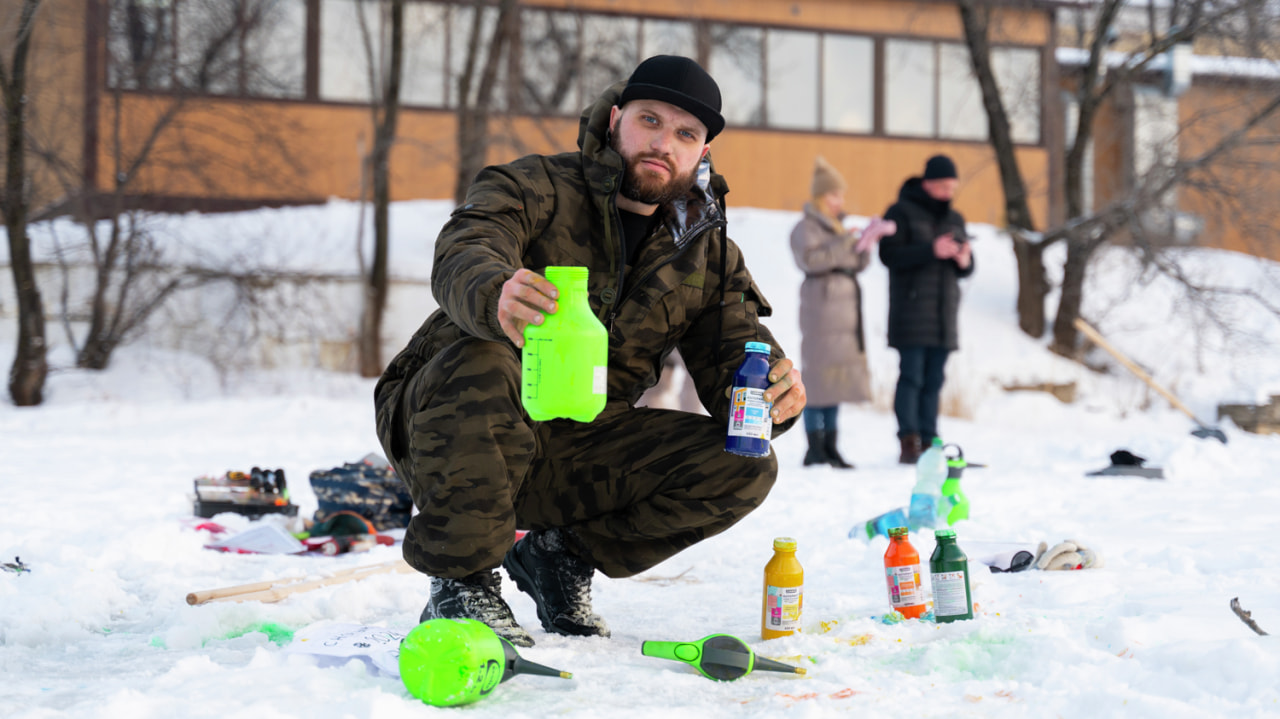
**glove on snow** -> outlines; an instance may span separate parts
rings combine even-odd
[[[1037,569],[1048,571],[1057,571],[1104,567],[1103,559],[1095,552],[1076,540],[1066,540],[1040,553],[1036,562]]]

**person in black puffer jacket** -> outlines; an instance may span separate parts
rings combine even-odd
[[[884,218],[896,222],[897,232],[881,241],[878,256],[889,271],[888,344],[900,352],[900,374],[895,390],[894,407],[899,427],[900,463],[913,464],[937,434],[937,415],[947,356],[958,347],[957,317],[960,298],[959,279],[973,274],[974,263],[963,217],[950,206],[959,184],[954,162],[943,154],[928,159],[923,176],[909,178],[900,189],[898,201],[887,209]]]

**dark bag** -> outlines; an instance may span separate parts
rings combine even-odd
[[[412,499],[405,484],[382,457],[370,453],[358,463],[346,463],[342,466],[327,470],[316,470],[309,475],[310,483],[318,502],[318,508],[314,516],[315,522],[323,522],[338,511],[351,511],[365,518],[380,531],[407,527],[413,507]]]

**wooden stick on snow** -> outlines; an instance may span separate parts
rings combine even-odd
[[[390,572],[405,573],[416,571],[401,559],[385,563],[361,566],[339,571],[325,578],[309,581],[302,581],[302,577],[280,579],[193,592],[187,595],[186,600],[189,605],[196,605],[223,600],[276,602],[292,594],[308,591],[317,588],[362,579],[366,577]]]

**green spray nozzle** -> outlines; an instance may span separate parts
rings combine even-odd
[[[420,624],[408,633],[401,642],[398,660],[402,682],[411,694],[425,703],[435,706],[451,706],[474,702],[488,695],[499,684],[518,674],[530,674],[571,678],[571,674],[523,659],[508,641],[497,636],[490,627],[473,619],[434,619]]]
[[[720,681],[730,681],[743,677],[755,670],[773,671],[787,673],[805,674],[805,670],[759,656],[744,642],[736,637],[725,634],[713,634],[693,642],[647,641],[642,643],[641,652],[646,656],[683,662],[689,664],[705,677]]]

